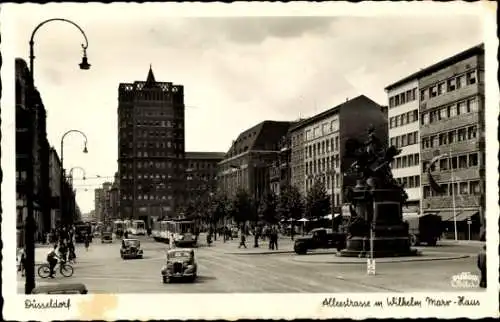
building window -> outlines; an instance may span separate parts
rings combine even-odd
[[[467,132],[465,128],[463,128],[458,130],[458,142],[467,140]]]
[[[446,158],[444,158],[439,161],[439,165],[440,171],[444,171],[448,170],[449,163],[448,165],[449,160]]]
[[[429,117],[429,113],[423,113],[422,122],[421,120],[422,125],[425,125],[430,123]]]
[[[424,186],[423,189],[424,198],[427,198],[432,196],[431,193],[430,187],[428,186]]]
[[[444,94],[446,90],[445,85],[445,83],[443,82],[441,83],[439,83],[437,87],[438,96],[439,95],[440,95]]]
[[[476,97],[468,100],[468,111],[471,112],[477,112],[478,110],[478,105]]]
[[[443,108],[439,110],[439,116],[440,120],[446,119],[448,115],[447,110],[447,108]]]
[[[467,168],[467,155],[463,155],[458,157],[459,168]]]
[[[467,195],[469,194],[469,190],[468,183],[466,182],[460,182],[459,187],[459,194],[463,195]]]
[[[447,90],[450,91],[454,91],[456,88],[456,79],[454,78],[447,80],[447,88],[448,86]]]
[[[471,194],[477,195],[481,194],[480,191],[480,181],[471,181],[470,184],[470,190],[469,190]]]
[[[429,90],[429,96],[432,97],[436,97],[437,95],[437,91],[436,86],[431,86]]]
[[[473,154],[469,154],[469,167],[474,167],[478,166],[478,154],[476,153],[471,153]]]
[[[389,100],[389,107],[392,107],[390,108],[394,107],[394,97],[390,97]]]
[[[457,169],[458,165],[458,160],[456,156],[455,157],[451,157],[450,159],[451,163],[451,169]]]
[[[476,82],[476,71],[472,71],[467,73],[467,84],[470,85],[475,84]]]
[[[439,145],[446,145],[448,141],[448,139],[447,141],[448,135],[445,133],[441,133],[443,134],[439,134]]]
[[[477,137],[477,126],[472,126],[467,128],[467,135],[469,140],[473,139]]]
[[[420,93],[420,100],[423,101],[426,99],[425,94],[425,90],[421,90]]]

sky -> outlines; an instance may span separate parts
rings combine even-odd
[[[227,151],[240,132],[264,120],[292,120],[317,114],[346,100],[364,94],[380,104],[388,105],[384,87],[418,70],[484,41],[483,26],[478,3],[449,3],[445,6],[428,4],[391,6],[392,14],[383,14],[385,6],[377,5],[376,10],[357,5],[355,15],[348,10],[316,8],[310,12],[294,10],[266,11],[267,17],[256,16],[254,11],[242,9],[231,11],[226,4],[224,14],[207,4],[202,17],[197,17],[202,11],[184,10],[176,11],[165,4],[60,4],[40,5],[34,4],[12,5],[6,9],[14,56],[28,60],[29,51],[28,42],[32,31],[39,22],[56,17],[71,19],[84,30],[89,41],[88,58],[92,68],[86,72],[78,69],[81,60],[83,37],[73,25],[52,21],[40,28],[35,37],[35,83],[40,92],[47,111],[48,138],[59,154],[61,134],[70,129],[82,130],[88,137],[88,154],[82,154],[83,140],[79,135],[69,135],[64,142],[65,168],[84,167],[87,180],[81,180],[83,172],[74,169],[77,202],[84,213],[94,209],[94,191],[108,176],[110,181],[117,170],[117,112],[118,84],[145,80],[151,63],[157,81],[171,82],[184,85],[186,112],[186,151]]]

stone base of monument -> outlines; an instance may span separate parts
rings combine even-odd
[[[411,249],[410,245],[410,241],[408,237],[375,237],[373,241],[373,258],[390,257],[415,256],[421,255],[416,249]],[[346,249],[342,250],[339,255],[345,257],[363,257],[370,258],[370,237],[353,237],[348,239],[346,245]]]

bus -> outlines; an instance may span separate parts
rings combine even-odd
[[[116,220],[113,222],[112,231],[116,236],[116,237],[120,238],[122,237],[124,232],[125,232],[125,226],[123,221],[121,220]]]
[[[133,235],[146,235],[145,222],[142,220],[133,220],[131,223],[130,233]]]

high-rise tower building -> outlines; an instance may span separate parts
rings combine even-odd
[[[185,138],[184,119],[185,111],[183,86],[173,84],[169,82],[156,82],[151,66],[146,81],[136,81],[132,83],[120,83],[119,88],[118,125],[118,168],[120,183],[120,218],[143,219],[149,227],[151,218],[161,216],[175,216],[176,208],[183,204],[185,176],[184,166],[185,152]]]

